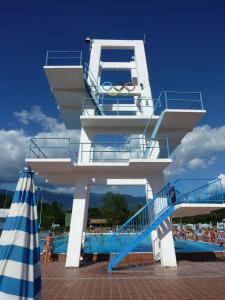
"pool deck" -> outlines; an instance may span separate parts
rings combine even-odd
[[[178,264],[178,268],[164,268],[157,264],[151,263],[138,266],[121,269],[111,274],[106,273],[107,262],[101,262],[77,269],[64,269],[65,262],[61,261],[56,262],[42,263],[42,299],[59,299],[96,300],[117,300],[172,299],[210,299],[225,300],[225,261],[218,261],[202,262],[182,260]]]

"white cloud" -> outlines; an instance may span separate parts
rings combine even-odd
[[[18,173],[20,169],[24,167],[24,160],[26,152],[26,148],[27,138],[25,133],[22,129],[18,130],[9,130],[9,131],[2,129],[0,132],[0,153],[1,157],[0,162],[0,181],[5,182],[10,182],[18,180]]]
[[[204,160],[199,158],[194,158],[187,163],[187,164],[189,168],[189,169],[194,170],[198,168],[206,168],[206,164]]]
[[[49,131],[56,131],[61,129],[63,124],[59,123],[57,119],[50,117],[44,114],[39,106],[33,106],[30,112],[26,110],[22,110],[21,112],[15,112],[14,115],[19,121],[20,123],[24,125],[28,125],[30,122],[34,122],[39,124],[44,130]]]
[[[8,130],[0,129],[0,152],[1,156],[0,163],[0,182],[12,182],[17,181],[19,175],[19,171],[23,168],[25,164],[24,160],[28,155],[28,137],[24,129],[12,130]],[[37,133],[34,137],[51,138],[58,138],[71,137],[71,140],[78,143],[80,131],[74,130],[67,130],[62,122],[61,124],[57,119],[45,115],[38,106],[35,106],[30,112],[25,110],[13,114],[18,119],[21,124],[25,125],[34,122],[38,123],[42,129],[41,131]],[[60,141],[52,140],[52,146],[57,146]]]
[[[47,185],[43,188],[47,191],[55,193],[70,194],[74,194],[75,187],[73,186],[74,187],[66,186],[49,186]]]
[[[126,149],[128,148],[122,146],[120,147],[106,146],[98,144],[94,147],[93,157],[93,161],[104,162],[128,162],[130,156],[129,149]]]
[[[188,133],[183,139],[181,143],[177,148],[172,155],[173,162],[165,171],[165,176],[173,176],[182,174],[189,170],[194,170],[200,168],[206,168],[214,164],[216,160],[216,154],[225,151],[225,126],[218,127],[216,128],[212,128],[207,125],[194,128],[192,132]]]

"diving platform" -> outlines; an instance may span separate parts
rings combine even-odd
[[[199,215],[203,215],[208,214],[214,211],[225,208],[225,203],[209,203],[205,202],[207,203],[184,203],[178,204],[174,206],[174,211],[171,216],[174,218],[189,217]]]
[[[170,164],[172,160],[170,158],[166,159],[131,159],[126,162],[118,162],[106,163],[108,162],[98,163],[95,162],[91,163],[82,163],[84,164],[75,163],[70,159],[30,159],[26,158],[26,163],[40,176],[46,179],[48,183],[56,184],[69,185],[73,185],[80,176],[87,176],[91,178],[108,178],[115,179],[119,177],[121,179],[144,179],[147,175],[148,177],[150,172],[156,173],[161,172]]]
[[[50,88],[53,95],[56,101],[57,106],[65,124],[66,128],[70,129],[73,128],[80,128],[80,122],[79,118],[82,113],[82,103],[81,99],[89,97],[85,85],[83,71],[83,66],[44,66],[44,70],[49,83]]]

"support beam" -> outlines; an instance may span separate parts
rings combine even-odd
[[[146,179],[138,179],[130,178],[126,179],[122,178],[111,178],[99,177],[95,176],[97,177],[92,178],[92,184],[99,185],[125,185],[125,186],[129,185],[133,186],[134,185],[146,185]]]
[[[136,66],[134,61],[126,62],[102,62],[101,60],[100,64],[101,68],[105,70],[115,70],[113,69],[120,70],[125,70],[136,69]]]
[[[79,267],[80,259],[81,247],[83,232],[86,225],[84,222],[86,220],[86,216],[88,208],[89,196],[89,182],[88,178],[81,177],[76,181],[75,194],[73,202],[72,214],[71,219],[69,238],[66,263],[66,267]]]

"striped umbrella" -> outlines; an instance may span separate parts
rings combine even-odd
[[[36,200],[33,182],[33,173],[29,167],[25,167],[23,171],[20,172],[20,176],[6,222],[3,229],[2,235],[0,239],[0,299],[41,299],[41,284],[40,261],[39,236],[39,231]]]

